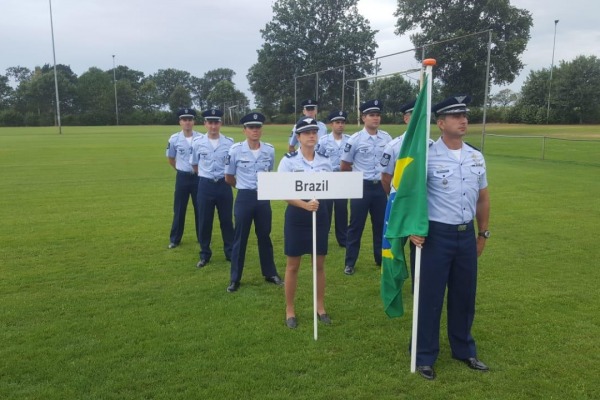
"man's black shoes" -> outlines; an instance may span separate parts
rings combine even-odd
[[[231,292],[229,293],[235,292],[239,289],[240,285],[240,283],[238,282],[231,282],[229,286],[227,288],[227,292]]]
[[[353,266],[346,266],[344,270],[344,273],[347,275],[353,275],[355,272],[355,270]]]
[[[196,267],[199,268],[203,268],[205,266],[209,263],[209,260],[203,259],[202,259],[197,263]]]
[[[284,285],[284,281],[277,275],[275,275],[271,277],[265,277],[265,279],[266,281],[274,284],[279,286]]]
[[[424,378],[428,380],[434,380],[436,376],[435,372],[432,366],[416,366],[416,371]]]
[[[173,242],[172,242],[168,245],[168,249],[173,249],[179,246],[177,245],[179,244],[177,244]]]
[[[470,368],[474,370],[485,372],[489,371],[489,367],[481,361],[478,359],[474,357],[469,357],[471,358],[463,359],[459,359],[459,361],[461,361],[467,365]]]

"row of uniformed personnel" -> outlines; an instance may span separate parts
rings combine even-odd
[[[437,124],[442,134],[439,140],[431,143],[428,161],[428,197],[430,224],[428,238],[411,237],[412,244],[423,248],[420,304],[421,310],[417,356],[418,371],[426,379],[436,378],[432,367],[439,351],[439,322],[445,291],[448,286],[448,328],[453,357],[465,362],[471,368],[486,372],[487,366],[477,359],[474,341],[470,333],[474,312],[477,260],[488,238],[489,206],[485,162],[480,152],[464,143],[463,138],[466,133],[469,96],[453,96],[432,107],[437,117]],[[338,243],[346,246],[345,274],[353,275],[367,214],[372,214],[374,260],[377,265],[381,265],[381,241],[384,214],[394,163],[399,152],[402,139],[392,140],[389,134],[379,129],[382,104],[377,99],[366,102],[360,108],[364,128],[350,137],[343,133],[343,127],[336,129],[336,114],[329,115],[334,132],[325,136],[321,125],[307,112],[316,112],[316,102],[309,100],[303,103],[305,116],[297,123],[290,139],[290,151],[282,161],[279,170],[307,171],[314,170],[315,163],[324,166],[319,170],[333,170],[338,166],[332,162],[338,154],[340,171],[359,170],[364,174],[364,195],[362,199],[351,199],[350,222],[346,234],[335,232]],[[253,219],[257,233],[264,220],[268,222],[262,242],[259,236],[259,251],[264,277],[275,284],[283,284],[274,267],[270,237],[271,222],[270,205],[263,206],[267,217],[245,212],[248,203],[257,206],[262,202],[256,200],[256,171],[273,169],[274,157],[273,147],[260,141],[260,128],[265,116],[252,112],[242,119],[246,141],[232,145],[224,160],[224,182],[238,188],[234,213],[236,218],[234,243],[230,254],[225,246],[226,257],[232,260],[231,281],[227,291],[236,291],[239,287],[248,233]],[[192,179],[195,164],[200,177],[219,184],[220,175],[202,175],[203,158],[211,159],[209,143],[216,150],[221,140],[216,137],[203,136],[193,132],[193,112],[187,110],[181,117],[182,132],[173,135],[169,143],[168,155],[171,163],[178,170],[175,198],[177,204],[180,175]],[[285,251],[287,258],[286,281],[286,325],[293,329],[297,325],[293,303],[296,277],[301,255],[309,252],[294,244],[292,234],[306,219],[294,207],[310,211],[319,211],[318,201],[296,203],[289,201],[285,223]],[[324,309],[324,258],[329,227],[318,229],[318,272],[322,284],[317,293],[319,319],[326,324],[331,322]],[[184,207],[176,205],[170,248],[180,242],[187,198],[194,195],[193,190],[186,195]],[[194,152],[191,165],[179,164],[178,154],[185,155],[186,151]],[[197,230],[201,247],[203,242],[202,214],[198,211]],[[202,251],[198,268],[209,262],[210,251]],[[244,188],[244,171],[254,178],[254,185]],[[474,233],[474,218],[480,231],[476,242]],[[203,151],[194,147],[195,141],[204,143]],[[329,214],[322,211],[320,220],[330,220]],[[345,121],[346,115],[339,111],[337,121]],[[197,199],[198,207],[202,196],[198,182]],[[302,144],[298,152],[294,152],[296,140]],[[288,169],[296,161],[301,168]],[[409,117],[411,109],[406,105],[405,116]],[[324,155],[328,162],[315,162]],[[347,203],[344,199],[339,208],[344,210]],[[309,124],[310,130],[298,129]],[[181,151],[177,146],[178,142],[184,146]]]

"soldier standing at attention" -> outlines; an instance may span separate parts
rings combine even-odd
[[[210,109],[203,113],[207,134],[192,141],[192,147],[191,164],[198,176],[197,196],[199,217],[198,218],[200,253],[200,259],[196,267],[201,268],[208,264],[213,253],[210,248],[215,210],[217,208],[220,224],[221,234],[223,241],[223,248],[226,260],[230,261],[234,231],[232,219],[233,197],[232,188],[224,181],[225,165],[229,150],[233,143],[233,139],[220,134],[222,111],[215,109]]]
[[[225,179],[228,184],[238,189],[234,207],[235,223],[235,230],[231,261],[230,284],[227,288],[227,292],[236,292],[239,288],[244,267],[247,244],[251,226],[254,221],[257,240],[261,270],[266,281],[278,285],[284,285],[283,281],[278,274],[275,266],[272,241],[270,237],[272,221],[272,212],[269,200],[257,200],[257,173],[272,171],[274,166],[274,150],[273,146],[260,140],[262,133],[262,125],[266,118],[263,114],[254,112],[246,115],[240,121],[247,140],[235,144],[231,147],[226,164]]]
[[[172,135],[169,139],[166,151],[166,156],[170,165],[176,170],[176,178],[174,196],[174,213],[170,235],[169,249],[176,248],[180,244],[184,231],[185,220],[188,202],[191,196],[195,215],[196,236],[198,237],[198,220],[197,195],[198,179],[189,161],[191,153],[193,139],[201,137],[201,134],[193,130],[196,111],[191,108],[183,108],[178,110],[179,124],[182,130]]]
[[[305,117],[309,117],[316,120],[318,112],[318,101],[311,99],[306,99],[301,104],[303,107],[303,117],[299,119],[301,120]],[[298,139],[295,133],[296,127],[294,126],[290,135],[289,142],[289,146],[288,151],[291,152],[295,151],[295,148],[298,143]],[[327,134],[327,128],[325,124],[317,120],[318,130],[318,137],[320,138]]]
[[[374,260],[376,265],[381,266],[382,236],[387,198],[386,194],[381,183],[380,163],[384,148],[391,140],[390,134],[379,129],[383,104],[380,100],[370,100],[360,105],[361,117],[365,128],[351,136],[346,145],[341,160],[341,171],[363,171],[363,198],[350,200],[350,220],[347,233],[345,265],[344,274],[349,275],[354,274],[356,264],[359,254],[362,236],[368,214],[371,215]]]
[[[331,133],[323,136],[319,139],[317,151],[329,157],[334,172],[340,172],[340,159],[350,136],[344,133],[347,117],[347,113],[343,111],[333,111],[328,115],[328,120],[331,124]],[[340,247],[346,247],[346,241],[348,221],[348,199],[322,200],[327,208],[331,225],[335,214],[335,234],[337,242]]]

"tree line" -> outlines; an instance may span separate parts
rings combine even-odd
[[[235,110],[237,115],[247,110],[249,102],[245,94],[236,89],[233,79],[235,72],[227,68],[220,68],[206,72],[202,78],[195,77],[188,72],[171,68],[162,70],[147,76],[142,72],[121,65],[105,71],[93,66],[78,77],[68,65],[56,64],[61,122],[65,125],[112,125],[117,123],[133,125],[142,124],[176,124],[175,109],[192,106],[201,109],[215,107]],[[21,66],[7,68],[6,73],[0,76],[0,126],[46,126],[56,124],[56,106],[54,69],[50,64],[32,69]],[[16,87],[11,86],[11,79]]]
[[[356,120],[354,92],[357,79],[380,72],[377,63],[373,62],[377,47],[375,33],[368,20],[358,12],[357,0],[324,0],[317,2],[300,2],[293,0],[277,0],[273,2],[273,18],[261,31],[264,42],[257,52],[257,62],[248,70],[247,77],[256,106],[274,123],[293,123],[299,110],[294,108],[302,99],[319,98],[322,119],[327,112],[344,104],[352,119]],[[529,11],[512,6],[508,0],[479,1],[475,0],[398,0],[396,12],[396,35],[412,32],[410,38],[415,47],[414,59],[437,58],[438,64],[434,70],[433,102],[457,93],[469,93],[473,97],[471,120],[480,121],[484,102],[488,46],[490,42],[489,88],[511,84],[523,68],[521,56],[528,43],[533,22]],[[199,79],[184,71],[170,68],[148,75],[124,66],[105,71],[93,67],[78,77],[66,65],[57,65],[61,112],[65,124],[95,125],[116,123],[114,85],[118,94],[119,124],[162,124],[175,122],[172,111],[180,106],[192,104],[201,110],[216,105],[235,123],[232,112],[242,113],[248,110],[248,98],[233,85],[234,70],[226,68],[213,69]],[[596,56],[582,55],[571,61],[560,61],[551,74],[549,69],[531,71],[519,94],[505,88],[488,99],[488,122],[557,123],[600,123],[600,62]],[[20,66],[8,68],[5,75],[0,75],[0,125],[52,125],[55,119],[54,78],[52,67],[47,64],[32,70]],[[417,84],[396,76],[364,83],[364,98],[381,98],[385,104],[384,123],[400,121],[397,109],[417,94]],[[8,84],[11,80],[17,84],[14,89]]]

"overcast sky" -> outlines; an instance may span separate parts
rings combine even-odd
[[[173,68],[187,71],[200,78],[209,70],[224,67],[236,71],[235,84],[251,98],[246,77],[249,67],[257,61],[256,51],[264,43],[259,32],[272,17],[271,0],[222,0],[215,1],[197,0],[160,1],[148,0],[52,0],[52,10],[57,63],[68,64],[78,76],[92,66],[105,70],[112,68],[114,53],[117,65],[124,65],[149,75],[161,69]],[[558,19],[555,56],[555,66],[561,60],[571,60],[580,54],[600,56],[600,0],[511,0],[512,5],[532,12],[534,24],[527,49],[522,57],[525,66],[520,76],[509,88],[517,92],[531,69],[538,70],[551,65],[554,33],[554,20]],[[20,65],[32,69],[37,65],[52,64],[52,46],[48,0],[0,0],[0,73],[4,74],[7,67]],[[396,0],[359,0],[359,10],[370,22],[373,29],[377,30],[377,57],[413,48],[408,36],[400,37],[394,35]],[[386,58],[382,62],[383,74],[413,67],[416,63],[410,54]],[[492,94],[503,88],[494,86]]]

